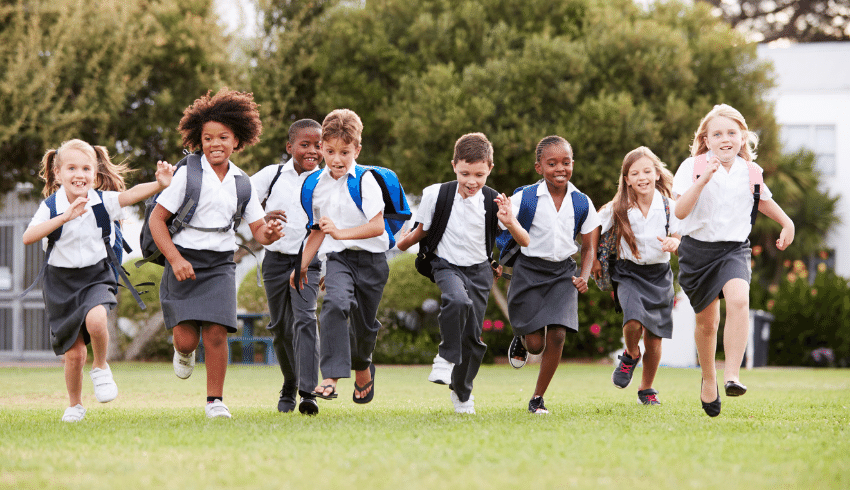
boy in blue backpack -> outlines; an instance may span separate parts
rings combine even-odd
[[[398,248],[404,250],[424,239],[435,257],[429,261],[434,281],[441,290],[441,306],[438,319],[442,338],[429,381],[449,385],[451,389],[450,397],[457,413],[474,414],[473,381],[479,371],[487,346],[481,340],[483,319],[494,277],[501,273],[501,265],[493,269],[490,256],[495,238],[497,223],[496,191],[484,185],[493,167],[493,146],[483,133],[471,133],[460,137],[455,144],[452,166],[458,181],[432,185],[424,189],[416,222],[421,223],[399,241]],[[448,219],[434,218],[438,213],[444,217],[447,212]],[[440,199],[448,191],[447,200]]]
[[[509,353],[512,366],[518,368],[525,364],[528,353],[543,354],[537,383],[528,407],[529,412],[537,414],[549,413],[544,404],[543,396],[560,362],[567,329],[578,331],[577,294],[586,292],[598,242],[600,221],[592,202],[570,183],[574,163],[571,145],[561,136],[548,136],[537,143],[535,169],[544,179],[515,193],[509,200],[502,196],[498,199],[500,219],[503,223],[507,221],[502,215],[527,216],[528,203],[535,202],[530,223],[523,223],[524,219],[518,219],[523,226],[506,227],[521,248],[513,267],[513,275],[507,298],[510,321],[515,334]],[[576,264],[571,256],[578,251],[574,238],[580,233],[582,237],[581,254],[581,268],[578,276]]]
[[[109,337],[107,329],[107,311],[116,305],[117,282],[109,263],[111,250],[107,250],[107,242],[118,236],[110,223],[122,217],[122,208],[145,199],[169,186],[174,167],[163,161],[157,163],[156,182],[140,184],[126,191],[123,176],[129,170],[126,166],[112,164],[104,147],[94,147],[83,141],[75,139],[64,143],[56,150],[48,150],[42,159],[40,175],[45,182],[43,194],[48,199],[40,205],[22,238],[25,246],[47,237],[48,247],[45,261],[43,293],[52,346],[57,355],[64,355],[64,375],[70,402],[61,419],[66,422],[77,422],[83,419],[86,411],[82,404],[82,373],[87,357],[86,344],[92,344],[93,360],[91,375],[97,400],[103,404],[117,397],[117,387],[106,359]],[[111,229],[103,234],[101,221]],[[104,221],[100,215],[107,215]]]
[[[373,399],[375,370],[372,358],[380,323],[375,317],[389,273],[385,252],[394,244],[385,227],[382,191],[374,175],[354,162],[361,150],[362,122],[357,114],[347,109],[337,109],[328,114],[322,124],[322,151],[326,166],[320,173],[312,174],[302,188],[301,199],[311,230],[304,246],[300,274],[292,273],[289,285],[302,289],[308,282],[309,265],[321,247],[320,258],[326,256],[325,296],[320,317],[321,370],[324,377],[312,394],[323,399],[337,398],[337,383],[340,378],[348,378],[355,371],[353,402],[364,405]],[[352,196],[352,183],[360,191],[360,204]]]
[[[321,265],[317,257],[309,264],[307,285],[299,292],[289,286],[289,279],[294,269],[300,266],[299,252],[301,248],[308,216],[300,207],[300,190],[306,178],[317,170],[321,159],[321,124],[311,119],[301,119],[290,125],[286,150],[292,157],[285,163],[269,165],[252,176],[251,181],[255,192],[265,208],[268,218],[286,221],[289,232],[285,237],[266,247],[262,269],[264,286],[268,300],[270,319],[267,329],[272,332],[274,348],[284,379],[278,402],[278,411],[284,413],[294,411],[296,404],[296,394],[302,395],[298,410],[303,414],[318,414],[318,406],[312,393],[318,381],[319,361],[319,342],[316,314]]]

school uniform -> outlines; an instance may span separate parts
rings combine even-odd
[[[617,283],[617,296],[624,313],[623,325],[632,320],[638,321],[654,335],[663,338],[672,338],[672,312],[674,295],[673,278],[670,262],[670,253],[662,251],[661,242],[656,238],[667,236],[668,225],[663,196],[656,189],[647,214],[645,218],[640,209],[636,206],[629,209],[627,213],[630,225],[634,234],[639,256],[635,256],[624,238],[620,239],[618,259],[612,272],[612,280]],[[602,233],[608,232],[613,225],[613,206],[607,205],[599,212]],[[675,201],[668,198],[669,216],[669,234],[679,232],[679,221],[675,216]]]
[[[439,348],[439,355],[455,365],[452,374],[452,387],[460,402],[466,402],[470,397],[474,380],[480,368],[487,346],[481,340],[483,320],[494,277],[486,247],[486,231],[484,193],[480,191],[465,199],[459,192],[455,192],[450,215],[443,235],[434,252],[436,257],[432,262],[434,280],[441,291],[441,304],[438,320],[442,339]],[[422,223],[423,230],[428,231],[431,227],[441,184],[435,184],[424,189],[415,221]]]
[[[722,288],[730,280],[738,278],[751,282],[751,250],[748,238],[751,231],[750,215],[753,205],[753,196],[749,183],[749,170],[745,159],[737,157],[728,171],[722,164],[703,189],[691,213],[681,221],[681,231],[683,238],[679,247],[679,282],[697,313],[701,312],[718,297],[722,298]],[[673,188],[674,195],[683,195],[693,184],[694,157],[690,157],[681,164],[674,177]],[[760,190],[760,199],[766,201],[771,199],[773,193],[762,183]]]
[[[337,240],[326,234],[319,252],[320,259],[326,257],[325,296],[319,322],[321,326],[321,370],[325,378],[348,378],[352,369],[360,371],[370,368],[380,323],[375,317],[389,273],[386,255],[389,245],[389,236],[384,230],[381,235],[367,239]],[[362,212],[354,203],[347,186],[347,177],[355,175],[353,163],[347,174],[335,181],[327,170],[323,169],[313,193],[313,216],[316,223],[323,217],[329,217],[338,229],[347,229],[366,224],[385,209],[381,189],[370,171],[361,176]]]
[[[572,183],[568,183],[567,191],[560,208],[556,209],[551,195],[545,182],[541,182],[537,187],[538,204],[529,232],[530,241],[528,247],[522,247],[513,268],[513,276],[508,293],[509,320],[516,336],[528,335],[548,325],[559,325],[574,331],[578,330],[577,300],[578,292],[571,281],[578,269],[575,261],[571,256],[580,250],[574,238],[575,216],[571,193],[579,191]],[[601,222],[589,197],[589,207],[587,217],[579,230],[581,234],[591,233]],[[516,217],[519,212],[522,195],[521,191],[511,197],[512,211]]]
[[[166,328],[170,330],[176,325],[188,322],[208,322],[224,326],[228,332],[235,332],[237,328],[235,266],[232,254],[238,246],[232,229],[225,232],[206,232],[186,227],[173,236],[172,241],[182,255],[193,267],[196,280],[177,281],[170,263],[165,263],[160,289],[160,299]],[[201,158],[202,173],[201,194],[190,225],[196,227],[211,228],[227,226],[237,209],[237,197],[235,179],[241,172],[231,161],[224,179],[220,180],[203,154]],[[185,166],[175,172],[171,185],[158,196],[157,203],[173,214],[181,208],[186,190],[187,170]],[[253,191],[245,209],[243,220],[248,223],[263,219],[265,214]]]
[[[88,193],[87,212],[63,225],[60,239],[56,241],[47,262],[44,279],[43,293],[48,319],[52,347],[57,356],[69,351],[81,332],[86,344],[91,343],[87,329],[83,328],[86,316],[92,308],[102,304],[108,311],[118,305],[115,296],[117,289],[115,277],[110,267],[107,252],[92,207],[102,202],[97,192],[91,188]],[[119,192],[102,191],[103,203],[111,221],[122,219],[124,214],[118,200]],[[59,216],[71,206],[63,185],[56,193],[56,211]],[[28,226],[38,225],[50,219],[50,210],[43,201]],[[115,241],[115,232],[113,228],[111,242]],[[43,245],[47,247],[47,238],[43,238]]]
[[[300,201],[300,191],[305,178],[318,169],[298,175],[291,158],[286,164],[267,166],[251,177],[252,187],[260,202],[268,196],[265,207],[267,211],[284,210],[287,219],[285,236],[265,247],[262,272],[269,307],[270,321],[267,327],[273,334],[273,344],[286,385],[291,384],[301,391],[311,393],[318,382],[319,356],[319,343],[316,313],[321,264],[317,256],[309,265],[307,274],[308,282],[300,292],[290,287],[289,280],[293,270],[300,269],[300,258],[298,254],[306,235],[307,215],[302,209]],[[280,174],[269,192],[269,188],[280,167]]]

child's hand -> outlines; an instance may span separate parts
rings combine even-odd
[[[332,238],[337,239],[339,230],[335,225],[332,220],[328,217],[322,217],[319,222],[319,226],[322,232],[326,234],[331,236]]]
[[[680,242],[677,238],[673,237],[665,237],[657,236],[657,238],[661,243],[661,251],[666,252],[677,253],[678,247]]]
[[[593,264],[591,270],[591,274],[594,278],[598,280],[600,278],[602,271],[602,267],[601,262],[597,259],[599,258],[594,258]]]
[[[496,267],[497,268],[492,268],[494,276],[494,280],[500,278],[502,274],[503,270],[503,266],[501,264]]]
[[[78,197],[69,207],[63,214],[63,219],[65,223],[66,223],[84,214],[88,211],[85,207],[86,203],[90,200],[86,197]]]
[[[507,226],[511,221],[515,219],[512,212],[512,207],[510,199],[503,193],[499,195],[494,199],[498,207],[497,217],[503,224]]]
[[[304,285],[308,283],[307,272],[307,268],[301,269],[299,275],[298,284],[296,287],[296,270],[293,271],[290,277],[290,287],[300,289],[298,290],[303,290]]]
[[[579,293],[583,293],[587,292],[588,288],[587,280],[582,277],[578,276],[573,276],[572,281]]]
[[[266,225],[263,231],[264,235],[267,240],[272,243],[276,241],[285,235],[283,228],[283,223],[276,219],[272,219],[266,223]]]
[[[188,261],[181,257],[171,264],[172,268],[176,279],[181,282],[188,279],[195,280],[196,278],[192,265]]]
[[[779,250],[784,251],[793,242],[795,235],[795,231],[793,227],[783,227],[778,240],[776,241],[776,245]]]
[[[714,173],[719,169],[722,164],[721,160],[716,156],[712,156],[708,161],[704,171],[702,175],[701,174],[697,181],[699,183],[705,184],[709,182],[713,176]]]
[[[175,170],[174,166],[164,161],[157,161],[157,169],[155,174],[157,182],[162,189],[166,188],[170,185],[174,171]]]
[[[272,220],[277,220],[283,223],[287,222],[285,211],[281,210],[268,211],[264,219],[268,224]]]

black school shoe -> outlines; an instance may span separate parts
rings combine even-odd
[[[534,396],[529,402],[528,411],[533,414],[548,414],[549,412],[545,407],[543,398],[540,396]]]
[[[647,389],[638,391],[638,399],[641,404],[646,405],[661,405],[661,402],[657,398],[658,392],[654,389],[651,388]]]
[[[721,401],[719,395],[719,390],[717,390],[717,396],[715,400],[711,402],[705,402],[701,400],[702,407],[706,414],[711,417],[715,417],[719,415],[721,411]],[[702,381],[701,384],[702,387]]]
[[[725,383],[725,392],[727,396],[733,397],[737,396],[741,396],[745,394],[747,390],[746,386],[734,381],[729,381]]]
[[[634,359],[625,352],[623,354],[618,356],[619,362],[612,375],[612,381],[615,386],[622,389],[627,387],[631,382],[635,368],[640,360],[640,356],[636,359]]]
[[[509,352],[509,362],[512,367],[518,370],[526,364],[528,357],[528,353],[522,342],[522,338],[519,336],[514,336],[510,344],[508,354]]]
[[[309,396],[302,396],[301,401],[298,407],[301,414],[308,415],[315,415],[319,412],[319,408],[317,403],[315,397]]]
[[[280,392],[280,397],[278,403],[278,411],[282,413],[286,413],[294,411],[296,404],[296,397],[297,389],[294,387],[291,388],[284,384]]]

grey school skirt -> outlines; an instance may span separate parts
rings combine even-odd
[[[618,260],[612,273],[612,280],[617,283],[617,296],[624,313],[623,324],[631,320],[635,320],[639,322],[654,335],[663,338],[672,338],[672,331],[673,327],[672,314],[674,294],[672,270],[669,263],[640,265],[628,260]]]
[[[508,308],[511,325],[515,335],[526,335],[541,329],[547,325],[560,325],[577,332],[578,328],[577,300],[578,292],[571,280],[576,271],[576,263],[572,258],[559,262],[554,262],[539,258],[525,256],[519,253],[513,268],[513,274],[508,293]]]
[[[695,312],[699,313],[707,307],[717,298],[723,298],[722,289],[728,281],[737,278],[744,279],[749,284],[751,280],[751,270],[750,266],[751,254],[750,242],[704,242],[687,236],[683,236],[679,248],[679,283],[687,295]]]
[[[62,268],[48,265],[45,271],[43,293],[47,314],[52,347],[56,355],[62,355],[71,348],[81,332],[86,345],[90,343],[90,335],[84,325],[86,316],[91,309],[102,304],[108,311],[117,305],[116,297],[117,286],[113,272],[108,264],[108,260],[104,258],[96,264],[82,268]]]
[[[192,321],[199,322],[208,322],[224,326],[229,333],[236,332],[237,321],[236,302],[235,264],[232,251],[222,252],[188,249],[177,247],[182,256],[192,264],[196,278],[178,282],[170,265],[166,260],[160,287],[160,298],[165,325],[168,330],[179,324]]]

